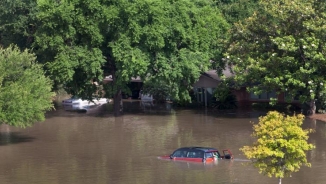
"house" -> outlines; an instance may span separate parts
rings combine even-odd
[[[213,94],[215,90],[221,82],[222,80],[218,75],[216,72],[216,70],[209,70],[209,71],[202,73],[202,74],[198,80],[193,86],[194,92],[196,96],[197,100],[197,102],[201,103],[205,106],[207,107],[211,101]],[[229,69],[227,69],[222,72],[225,77],[229,77],[233,76],[233,75]]]
[[[196,101],[202,104],[206,107],[210,105],[213,94],[215,90],[222,81],[223,80],[216,72],[216,70],[210,70],[201,74],[198,80],[193,85],[194,94],[196,98]],[[255,95],[254,93],[249,93],[246,89],[246,87],[242,87],[239,89],[230,89],[233,94],[235,95],[239,106],[245,106],[249,105],[253,103],[262,102],[269,102],[270,98],[276,98],[279,103],[286,103],[285,98],[287,94],[283,93],[277,94],[276,91],[263,93],[259,95]],[[139,93],[143,85],[142,81],[139,76],[131,79],[129,88],[132,90],[132,94],[131,98],[135,99],[139,99]],[[228,78],[234,76],[234,75],[229,68],[222,71],[223,75]],[[108,76],[104,78],[104,82],[113,82],[112,76]],[[299,101],[295,99],[292,103],[299,104]]]
[[[206,72],[205,72],[200,76],[199,80],[195,83],[193,87],[197,100],[197,102],[202,103],[205,107],[209,106],[215,90],[222,81],[223,79],[219,77],[215,70],[210,70]],[[287,103],[285,99],[286,99],[286,94],[284,93],[277,94],[276,91],[268,92],[263,93],[259,95],[256,95],[252,92],[248,92],[246,88],[247,87],[242,87],[239,89],[230,89],[231,91],[236,97],[238,104],[238,106],[247,106],[252,104],[253,103],[265,102],[269,102],[271,97],[272,98],[276,98],[279,104],[280,103]],[[234,75],[229,68],[226,68],[222,73],[226,78],[234,76]],[[292,102],[294,104],[300,104],[299,100],[295,98]]]

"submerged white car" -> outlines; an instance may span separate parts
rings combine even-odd
[[[82,99],[78,97],[74,97],[74,96],[68,99],[66,99],[62,101],[62,105],[100,105],[105,104],[109,102],[109,100],[105,98],[94,98],[92,101],[88,100],[82,100]]]
[[[100,106],[104,104],[106,104],[110,102],[110,100],[105,98],[94,98],[92,101],[88,100],[82,100],[81,98],[72,96],[74,97],[72,97],[68,99],[66,99],[62,101],[62,105],[66,111],[85,111],[87,112],[92,109],[95,109]]]

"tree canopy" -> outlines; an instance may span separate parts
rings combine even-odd
[[[36,63],[35,59],[37,58],[26,49],[22,52],[15,46],[11,46],[7,48],[0,48],[0,124],[6,124],[19,127],[31,126],[33,123],[44,120],[44,112],[53,108],[52,98],[54,97],[54,93],[52,91],[52,81],[45,76],[42,65]]]
[[[98,89],[93,82],[102,83],[103,75],[111,75],[114,80],[104,87],[107,97],[118,96],[125,89],[132,77],[140,77],[145,84],[153,86],[157,84],[163,84],[171,97],[176,100],[190,100],[188,91],[193,83],[198,79],[201,72],[208,69],[212,60],[219,61],[224,38],[229,27],[219,11],[212,1],[186,0],[175,1],[167,0],[140,0],[136,1],[114,0],[94,0],[90,1],[84,0],[57,1],[43,0],[38,0],[38,21],[43,23],[38,26],[36,34],[36,42],[35,47],[40,58],[47,63],[53,79],[59,84],[64,84],[68,92],[87,98]],[[119,97],[114,101],[119,103]]]
[[[311,166],[307,161],[305,152],[314,148],[314,145],[308,143],[308,134],[313,131],[311,129],[303,130],[301,126],[305,117],[301,114],[290,116],[286,116],[275,111],[270,111],[267,115],[259,118],[259,123],[253,125],[254,132],[252,136],[258,139],[256,141],[252,146],[245,146],[241,149],[248,158],[253,160],[255,167],[259,168],[259,172],[270,177],[280,178],[280,184],[281,182],[281,178],[288,177],[294,172],[298,172],[302,165]]]
[[[16,44],[21,48],[30,48],[33,42],[33,34],[35,33],[36,25],[35,15],[36,11],[36,0],[12,0],[8,1],[2,0],[0,3],[0,45],[7,47],[12,44]]]
[[[250,17],[254,12],[255,10],[256,12],[259,8],[258,4],[259,0],[215,0],[217,6],[221,11],[227,21],[232,24],[245,19],[246,18]]]
[[[268,92],[274,90],[278,92],[285,92],[288,100],[292,100],[297,94],[302,102],[308,102],[315,99],[320,98],[326,94],[325,82],[326,78],[324,74],[326,70],[326,17],[325,10],[326,6],[324,1],[306,0],[286,0],[282,1],[274,0],[262,0],[259,4],[262,9],[240,23],[236,24],[232,32],[232,37],[228,52],[225,57],[233,68],[235,74],[235,78],[241,85],[246,84],[253,91],[257,93],[264,91]]]

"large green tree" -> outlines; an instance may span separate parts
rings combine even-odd
[[[12,0],[8,1],[4,0],[0,0],[0,45],[7,47],[11,44],[15,44],[22,48],[30,48],[33,42],[33,35],[36,29],[36,4],[36,0]]]
[[[325,1],[319,0],[263,0],[259,2],[260,10],[249,18],[237,24],[233,29],[231,43],[226,58],[232,66],[235,74],[235,78],[241,85],[246,84],[250,90],[256,93],[266,92],[274,90],[278,93],[285,92],[288,101],[292,101],[295,96],[299,96],[300,101],[309,105],[308,113],[315,113],[315,107],[314,103],[315,99],[322,99],[326,92],[325,84],[326,78],[324,74],[326,70],[326,13]]]
[[[42,66],[35,61],[35,55],[26,50],[22,52],[15,46],[11,46],[5,49],[0,46],[0,124],[6,124],[19,127],[31,126],[33,123],[44,120],[44,113],[54,107],[52,102],[54,95],[52,91],[52,81],[45,76]]]
[[[228,25],[221,15],[219,11],[211,0],[200,1],[196,0],[137,0],[133,1],[125,0],[64,0],[60,1],[38,0],[38,20],[43,23],[38,26],[36,37],[36,48],[41,60],[46,61],[54,80],[59,84],[63,84],[70,93],[88,99],[98,89],[93,82],[101,83],[104,74],[112,76],[113,81],[104,86],[105,94],[109,97],[113,96],[116,116],[120,114],[121,93],[125,90],[132,77],[140,76],[145,85],[152,86],[159,84],[165,87],[171,97],[176,100],[190,100],[188,92],[191,86],[199,77],[201,72],[207,70],[211,64],[211,60],[219,61],[222,45],[222,41],[225,37]]]
[[[310,129],[304,130],[301,126],[304,119],[304,115],[300,114],[292,116],[286,116],[276,111],[270,111],[267,115],[259,118],[259,123],[253,125],[254,133],[251,135],[258,140],[251,146],[245,146],[241,149],[247,157],[247,158],[252,159],[255,167],[259,168],[259,172],[270,177],[274,177],[279,178],[279,184],[281,184],[281,178],[288,177],[294,172],[298,172],[302,165],[310,166],[306,158],[306,151],[313,150],[314,145],[307,142],[309,137],[307,135],[313,131]]]

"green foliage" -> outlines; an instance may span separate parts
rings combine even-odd
[[[85,98],[98,89],[91,83],[95,81],[100,83],[103,75],[112,75],[113,81],[106,84],[103,89],[106,90],[106,95],[111,96],[126,91],[126,87],[132,77],[140,76],[146,85],[159,88],[158,84],[164,83],[165,89],[173,99],[187,101],[191,100],[188,92],[191,86],[199,77],[202,71],[207,70],[211,65],[210,60],[218,60],[221,55],[222,41],[226,36],[229,26],[211,0],[202,1],[196,0],[182,0],[178,1],[162,0],[139,0],[135,1],[115,0],[78,0],[62,1],[38,0],[38,21],[41,22],[36,33],[36,46],[40,60],[45,61],[56,84],[64,84],[69,92]]]
[[[230,87],[229,82],[223,81],[225,82],[220,83],[218,87],[218,88],[215,89],[214,93],[214,97],[215,97],[212,103],[212,107],[218,109],[233,109],[237,108],[237,101],[236,97],[232,92],[230,89]]]
[[[152,94],[156,102],[165,102],[168,98],[169,100],[169,95],[168,86],[162,81],[158,82],[160,83],[149,83],[143,86],[142,93],[145,94]]]
[[[0,45],[7,47],[13,43],[17,45],[21,48],[26,48],[30,47],[33,41],[33,35],[35,31],[36,27],[36,21],[35,17],[36,9],[36,0],[1,0],[0,3]]]
[[[39,25],[35,35],[35,41],[34,45],[37,49],[38,59],[45,63],[49,74],[55,83],[55,90],[59,85],[63,85],[66,91],[71,94],[90,99],[95,92],[99,90],[97,85],[103,80],[103,72],[102,67],[105,61],[101,47],[103,43],[104,39],[100,28],[105,20],[104,10],[99,1],[57,1],[37,0],[38,9],[37,20],[42,23]]]
[[[202,107],[203,104],[202,103],[197,101],[197,95],[193,89],[192,89],[188,91],[188,93],[190,97],[191,100],[189,101],[185,101],[171,99],[173,100],[173,105],[174,107],[189,108],[195,108]]]
[[[51,91],[52,85],[51,80],[45,76],[41,65],[40,65],[35,62],[36,56],[30,53],[26,50],[22,52],[15,46],[11,46],[5,49],[0,48],[0,124],[6,124],[19,127],[31,126],[35,122],[44,120],[44,112],[53,108],[52,99],[55,94]]]
[[[326,95],[321,95],[321,97],[320,95],[316,101],[316,108],[317,112],[321,113],[325,113],[326,109]]]
[[[217,7],[220,9],[224,16],[227,21],[232,24],[245,19],[246,18],[250,17],[254,12],[255,10],[256,12],[259,8],[258,4],[259,0],[216,0]]]
[[[232,34],[232,38],[226,58],[233,67],[236,76],[235,79],[241,85],[250,83],[255,84],[248,88],[253,92],[278,90],[285,93],[289,102],[301,91],[299,98],[301,102],[307,102],[325,95],[326,91],[325,83],[326,77],[323,72],[326,70],[326,26],[325,1],[303,0],[287,0],[283,1],[273,0],[262,0],[260,3],[261,11],[257,12],[249,18],[235,25]]]
[[[305,152],[314,148],[314,145],[308,143],[308,134],[312,132],[312,129],[303,130],[301,126],[305,117],[301,114],[290,116],[286,116],[276,111],[270,111],[267,115],[259,118],[259,123],[252,126],[255,132],[251,135],[257,139],[253,146],[245,146],[241,149],[248,159],[252,159],[255,167],[259,168],[259,172],[270,177],[284,178],[290,176],[290,174],[299,170],[302,165],[311,166],[307,161]]]
[[[215,59],[221,52],[222,41],[229,26],[222,17],[217,8],[213,6],[212,1],[197,1],[193,0],[167,1],[158,0],[150,1],[145,0],[132,2],[120,1],[116,1],[116,5],[111,6],[113,12],[117,13],[111,24],[108,41],[111,52],[110,54],[116,68],[117,84],[123,84],[132,77],[140,76],[146,86],[159,87],[158,84],[162,84],[167,92],[174,100],[181,101],[190,101],[190,97],[188,92],[192,85],[199,77],[201,73],[209,68],[211,59]],[[152,89],[157,91],[160,89]]]

